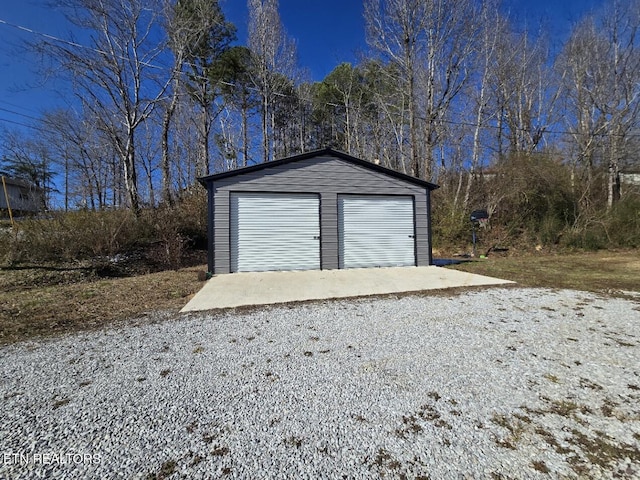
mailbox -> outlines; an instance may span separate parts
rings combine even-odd
[[[487,220],[489,217],[488,212],[485,210],[476,210],[471,213],[470,217],[470,221],[475,223],[483,220]]]

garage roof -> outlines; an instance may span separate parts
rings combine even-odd
[[[260,170],[287,164],[316,157],[331,156],[336,157],[343,160],[384,174],[431,190],[439,188],[437,185],[400,172],[357,158],[343,152],[329,148],[304,153],[294,156],[241,168],[207,176],[198,178],[199,182],[206,187],[207,183],[214,181]]]

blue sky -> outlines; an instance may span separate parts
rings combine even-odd
[[[282,21],[288,34],[297,41],[299,65],[308,69],[311,80],[321,80],[338,64],[345,61],[357,62],[358,54],[366,49],[362,0],[280,0],[280,12]],[[0,23],[0,127],[19,128],[16,123],[32,123],[38,112],[63,102],[49,81],[43,84],[35,73],[28,55],[20,49],[21,40],[34,39],[35,35]],[[542,19],[551,29],[552,36],[559,41],[565,38],[574,22],[587,12],[601,6],[611,0],[503,0],[504,8],[510,12],[513,19],[522,26],[536,27]],[[0,0],[0,21],[4,21],[43,33],[64,37],[69,29],[60,14],[46,7],[47,0]],[[221,5],[227,16],[238,28],[238,40],[243,44],[246,40],[247,9],[245,0],[224,0]]]
[[[281,20],[289,36],[296,40],[300,65],[310,70],[312,80],[321,80],[336,66],[344,61],[357,62],[357,53],[366,47],[365,39],[362,2],[354,0],[280,0],[280,12]],[[238,38],[241,43],[246,43],[246,27],[248,16],[245,0],[226,0],[222,5],[227,16],[238,28]]]

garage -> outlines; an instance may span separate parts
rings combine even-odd
[[[319,196],[312,194],[295,194],[249,193],[231,193],[230,225],[231,241],[231,272],[294,270],[305,270],[320,269],[320,247]]]
[[[300,270],[328,270],[358,268],[427,266],[432,264],[431,224],[431,193],[438,186],[379,165],[375,159],[368,161],[331,149],[325,149],[209,175],[198,179],[208,192],[208,268],[211,275],[245,272]]]
[[[413,196],[340,195],[338,201],[339,255],[339,268],[391,267],[400,266],[416,266]]]

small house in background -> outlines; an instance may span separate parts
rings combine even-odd
[[[216,274],[256,271],[301,270],[321,270],[351,268],[400,266],[424,266],[432,264],[431,213],[431,192],[438,186],[332,149],[325,149],[209,176],[198,179],[208,190],[209,273]]]
[[[0,215],[5,217],[9,216],[9,207],[15,217],[17,215],[34,214],[41,212],[45,203],[45,193],[43,189],[25,180],[1,176],[0,181]]]
[[[620,172],[621,193],[624,193],[628,190],[636,189],[636,190],[640,191],[640,169],[625,169]]]

